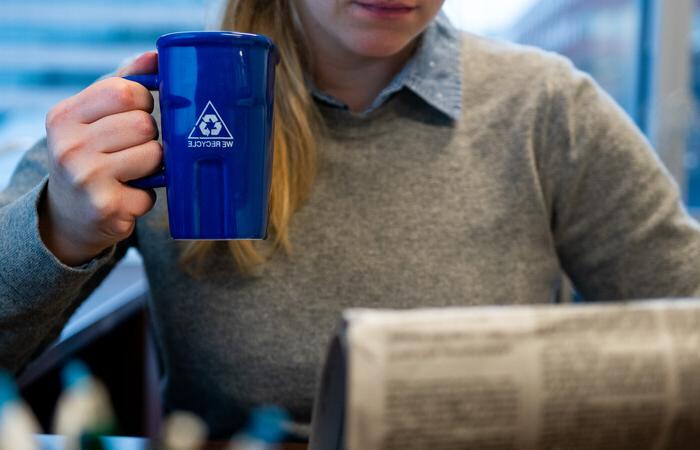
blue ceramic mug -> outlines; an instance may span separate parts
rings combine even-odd
[[[159,74],[125,76],[152,90],[158,90],[160,95],[161,129],[164,157],[162,171],[147,177],[131,181],[130,185],[142,188],[165,187],[167,192],[170,232],[173,239],[262,239],[266,237],[272,161],[272,129],[275,69],[278,60],[277,51],[269,38],[259,35],[219,31],[213,32],[183,32],[164,35],[157,40]]]

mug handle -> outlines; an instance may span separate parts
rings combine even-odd
[[[163,167],[155,173],[142,178],[128,181],[126,184],[136,188],[147,189],[166,187],[166,177],[164,168]],[[141,75],[135,75],[123,76],[122,78],[139,83],[150,90],[158,90],[159,79],[158,78],[158,74],[145,74]]]

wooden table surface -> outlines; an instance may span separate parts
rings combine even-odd
[[[159,450],[150,448],[150,443],[149,439],[125,437],[106,437],[101,439],[107,450]],[[45,435],[39,435],[38,439],[41,445],[41,450],[65,450],[65,438],[61,436]],[[200,450],[227,450],[228,442],[212,442],[207,444]],[[281,446],[281,450],[307,450],[307,444],[297,443],[289,443]]]

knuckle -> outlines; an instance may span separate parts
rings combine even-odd
[[[52,148],[53,158],[58,166],[64,168],[69,167],[76,156],[80,153],[84,146],[82,140],[78,139],[74,139],[70,141],[60,141],[54,144]]]
[[[139,200],[139,202],[135,204],[135,215],[138,217],[142,216],[149,212],[155,205],[155,196],[151,196],[149,193],[144,192],[143,198]]]
[[[134,120],[133,129],[141,135],[145,137],[152,138],[156,135],[156,127],[154,123],[154,120],[150,114],[141,110],[137,110],[139,111],[134,111]]]
[[[102,171],[99,167],[93,166],[87,167],[82,167],[78,170],[72,175],[71,180],[73,185],[82,189],[85,189],[96,181],[102,177]]]
[[[144,204],[134,208],[133,214],[135,218],[138,218],[143,216],[147,213],[149,212],[152,207],[152,205],[148,205]]]
[[[49,111],[46,116],[45,125],[48,130],[54,128],[62,123],[64,118],[67,116],[69,108],[65,101],[61,101],[52,108]]]
[[[148,144],[147,151],[148,155],[151,157],[153,165],[160,165],[162,161],[163,153],[162,147],[160,143],[156,141],[152,141]]]
[[[113,78],[108,90],[110,99],[117,104],[129,108],[133,108],[137,102],[137,97],[135,89],[129,81],[119,78]]]
[[[114,234],[118,236],[122,236],[129,235],[133,231],[134,225],[134,221],[120,220],[115,220],[111,227]]]
[[[94,214],[94,218],[99,222],[109,221],[118,213],[118,204],[111,195],[99,195],[92,198],[92,206]]]

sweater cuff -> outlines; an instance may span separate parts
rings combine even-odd
[[[20,300],[27,300],[43,294],[50,296],[52,292],[74,291],[80,287],[100,268],[106,264],[114,257],[116,245],[79,267],[68,266],[60,261],[45,245],[40,235],[38,220],[39,203],[45,193],[48,177],[45,177],[40,184],[4,208],[0,212],[0,267],[4,268],[0,273],[0,278],[18,295]]]

